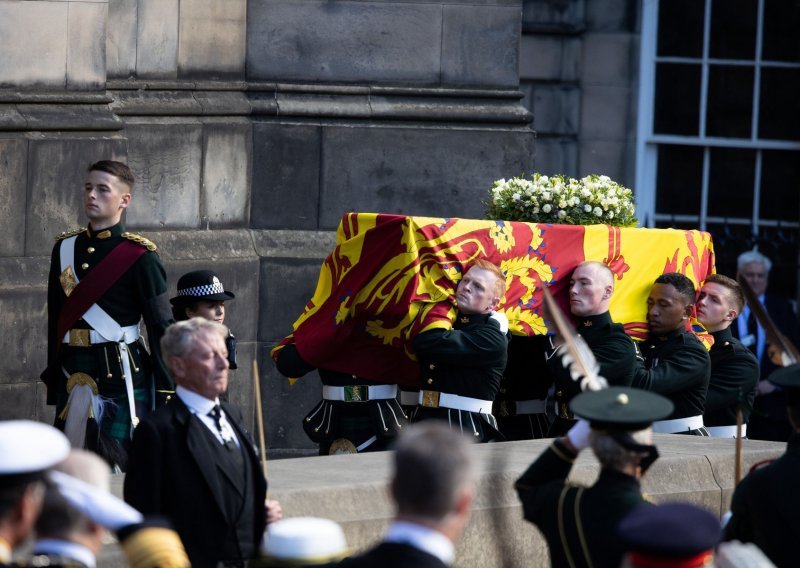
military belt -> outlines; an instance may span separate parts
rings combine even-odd
[[[323,390],[322,395],[324,400],[350,402],[363,402],[373,400],[383,400],[396,398],[397,394],[397,385],[353,385],[341,387],[323,385]]]
[[[541,414],[546,413],[546,399],[533,399],[529,400],[518,401],[510,400],[501,400],[495,401],[495,405],[498,409],[499,415],[503,417],[508,417],[522,415]]]
[[[711,437],[730,438],[737,438],[737,428],[734,424],[730,426],[707,426],[706,428]],[[741,433],[741,437],[745,439],[746,435],[747,425],[742,423]]]
[[[404,406],[415,406],[418,404],[419,396],[419,391],[412,391],[400,390],[400,404]]]
[[[493,401],[489,401],[436,391],[422,390],[419,394],[418,405],[429,408],[447,408],[471,412],[480,413],[491,414]]]
[[[652,427],[653,433],[667,433],[665,434],[687,432],[694,430],[699,429],[704,427],[703,419],[702,415],[699,415],[691,417],[657,421],[653,423]]]
[[[140,333],[138,324],[120,328],[121,339],[117,340],[111,340],[103,336],[99,331],[92,329],[70,329],[65,335],[62,342],[72,347],[88,347],[94,345],[106,343],[115,343],[122,341],[127,344],[133,343],[139,339]]]

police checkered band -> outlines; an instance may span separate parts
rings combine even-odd
[[[212,284],[208,284],[184,289],[180,289],[176,292],[178,297],[188,296],[195,297],[202,297],[217,294],[221,294],[225,292],[223,284],[214,276]]]

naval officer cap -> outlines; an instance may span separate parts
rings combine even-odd
[[[298,517],[280,520],[269,525],[264,538],[263,557],[253,565],[264,568],[295,567],[312,567],[333,566],[349,553],[342,528],[335,522],[329,519],[310,517]]]
[[[183,305],[199,300],[218,301],[226,301],[234,299],[235,295],[231,292],[226,290],[215,272],[208,270],[198,270],[187,273],[180,277],[177,284],[177,295],[169,300],[174,306]]]
[[[712,565],[714,547],[720,542],[722,535],[720,521],[715,515],[699,507],[685,503],[670,503],[666,504],[636,508],[618,524],[617,532],[625,550],[629,553],[630,565],[635,568],[652,566],[693,568]]]
[[[66,458],[70,450],[69,441],[63,433],[51,426],[42,423],[26,420],[0,421],[0,487],[10,487],[30,482],[44,477],[45,472]]]
[[[665,418],[673,412],[674,406],[670,400],[656,393],[630,387],[610,387],[596,391],[585,391],[571,400],[570,407],[575,415],[590,422],[592,428],[622,430],[632,432],[645,429],[655,421]]]

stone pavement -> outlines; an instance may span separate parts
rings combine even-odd
[[[391,469],[390,453],[382,452],[356,456],[324,456],[276,460],[267,463],[271,497],[280,500],[287,516],[311,515],[332,518],[343,525],[350,547],[358,551],[378,540],[394,515],[386,488]],[[521,510],[512,483],[548,444],[549,440],[480,445],[475,448],[481,471],[479,490],[470,524],[457,548],[457,567],[501,567],[499,552],[501,546],[517,566],[550,566],[546,546],[534,527],[521,519]],[[684,501],[705,507],[720,516],[727,510],[734,485],[734,440],[671,435],[655,435],[661,456],[643,480],[643,489],[655,502]],[[786,444],[744,440],[744,472],[754,463],[781,455]],[[597,475],[598,465],[590,451],[585,451],[575,464],[571,479],[577,483],[592,484]],[[100,566],[120,566],[117,547],[108,547]],[[112,489],[121,496],[123,476],[114,476]]]

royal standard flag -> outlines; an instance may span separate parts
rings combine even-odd
[[[623,228],[601,225],[579,226],[446,218],[407,217],[398,215],[355,213],[344,215],[338,229],[336,247],[322,264],[316,290],[293,327],[293,332],[273,350],[273,358],[286,343],[294,342],[302,358],[316,366],[377,381],[412,386],[418,385],[418,366],[410,346],[412,338],[422,331],[438,327],[449,328],[456,315],[455,290],[463,272],[479,257],[496,263],[506,276],[507,289],[498,309],[508,317],[512,333],[522,335],[548,334],[549,330],[542,304],[542,288],[546,285],[567,314],[570,273],[581,261],[596,260],[607,264],[615,276],[615,291],[610,307],[612,319],[625,325],[627,332],[637,340],[646,337],[646,299],[653,281],[664,272],[682,272],[698,286],[714,269],[713,247],[709,233],[683,230]]]

